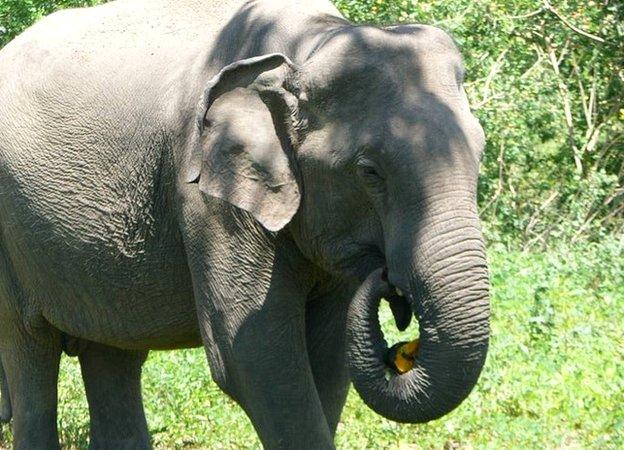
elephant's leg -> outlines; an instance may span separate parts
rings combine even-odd
[[[57,426],[57,385],[61,351],[61,335],[42,316],[36,313],[37,308],[36,303],[21,287],[6,254],[0,245],[0,337],[1,361],[6,377],[13,417],[13,434],[14,450],[50,450],[59,449]]]
[[[333,449],[332,439],[315,386],[308,360],[305,345],[303,314],[293,314],[288,305],[283,305],[283,311],[272,311],[261,313],[249,320],[250,324],[245,324],[233,342],[231,363],[235,364],[237,400],[249,415],[265,447],[269,449],[287,448],[308,449]]]
[[[225,385],[221,379],[221,387],[236,399],[249,416],[265,448],[270,449],[333,449],[333,443],[316,389],[306,352],[303,308],[298,310],[292,303],[293,298],[286,298],[266,308],[255,310],[243,320],[240,327],[231,340],[222,337],[216,339],[221,355],[225,356],[224,361],[228,375]],[[224,322],[235,321],[235,317],[220,317]]]
[[[312,297],[306,307],[306,333],[308,354],[316,386],[331,433],[334,435],[346,400],[349,384],[349,378],[346,360],[345,338],[346,316],[350,297],[354,289],[344,286],[333,290],[330,293]]]
[[[141,392],[141,369],[147,355],[146,351],[131,351],[118,349],[95,343],[90,343],[79,355],[80,364],[90,411],[90,450],[138,450],[151,448],[148,430],[143,408]]]
[[[6,377],[1,361],[0,362],[0,423],[8,423],[11,419],[12,415],[12,411],[9,392]]]
[[[61,353],[60,334],[50,327],[42,326],[26,330],[21,327],[6,327],[2,334],[3,349],[2,362],[8,382],[13,413],[13,437],[15,450],[48,450],[59,449],[57,426],[57,381]]]
[[[199,321],[213,377],[219,386],[242,406],[250,418],[265,448],[270,449],[334,449],[332,438],[315,385],[306,349],[305,324],[305,305],[311,282],[306,279],[312,270],[301,262],[301,257],[294,245],[283,248],[267,239],[263,242],[252,241],[255,236],[249,231],[234,233],[228,229],[220,230],[215,225],[197,226],[186,227],[187,253],[192,274]]]

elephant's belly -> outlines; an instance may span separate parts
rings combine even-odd
[[[172,185],[170,176],[160,169],[166,148],[157,138],[137,132],[136,147],[113,146],[73,155],[71,135],[64,136],[66,145],[43,147],[35,163],[22,166],[17,155],[34,151],[28,142],[20,142],[21,153],[15,150],[3,160],[0,154],[0,244],[5,248],[19,284],[26,295],[19,300],[25,313],[36,320],[42,316],[55,327],[75,337],[127,348],[171,348],[197,345],[200,341],[194,303],[192,284],[183,245],[172,206],[174,196],[162,187]]]
[[[43,306],[43,315],[55,327],[72,336],[124,348],[147,349],[167,349],[197,346],[201,345],[190,277],[184,272],[184,268],[169,271],[157,270],[152,266],[147,265],[143,268],[137,267],[128,268],[120,267],[116,277],[109,272],[105,278],[92,278],[90,284],[79,277],[59,285],[58,294],[53,297],[46,296]]]
[[[75,235],[58,236],[51,230],[46,234],[29,227],[26,232],[12,233],[7,241],[11,261],[22,289],[26,294],[24,299],[19,299],[25,320],[38,320],[42,317],[52,325],[70,336],[124,348],[141,349],[163,349],[201,346],[191,279],[181,240],[174,232],[171,236],[159,236],[144,242],[140,252],[130,255],[112,251],[104,238],[101,243],[76,239]]]
[[[191,282],[185,263],[177,267],[159,267],[155,264],[131,267],[118,266],[116,271],[111,271],[102,277],[94,277],[88,280],[78,276],[59,285],[58,294],[53,297],[47,296],[43,305],[43,315],[55,327],[72,336],[124,348],[145,349],[166,349],[201,346]],[[56,283],[60,280],[49,280]]]
[[[67,288],[65,296],[47,304],[43,314],[50,323],[68,335],[123,348],[138,349],[167,349],[184,348],[200,346],[201,342],[192,295],[188,293],[172,293],[146,290],[122,291],[113,290],[104,295],[98,292],[78,299],[77,292]]]

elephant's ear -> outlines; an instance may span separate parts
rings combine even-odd
[[[296,115],[297,97],[284,87],[286,80],[292,77],[294,68],[288,58],[280,54],[271,54],[239,61],[225,67],[208,84],[198,106],[196,129],[197,137],[192,145],[186,180],[190,183],[197,183],[204,194],[221,199],[249,212],[269,231],[278,231],[288,224],[297,211],[300,203],[300,188],[295,174],[293,144],[293,129],[289,124]]]

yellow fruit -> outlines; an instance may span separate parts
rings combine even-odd
[[[386,357],[386,362],[396,371],[400,374],[406,373],[413,368],[419,347],[419,339],[408,342],[400,342],[394,345],[390,348]]]

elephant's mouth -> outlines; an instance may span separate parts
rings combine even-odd
[[[405,331],[411,322],[412,316],[412,309],[404,291],[400,288],[393,286],[388,279],[388,269],[384,268],[381,273],[381,278],[382,282],[387,283],[388,287],[387,293],[384,297],[388,302],[397,327],[399,331]]]
[[[391,284],[388,278],[388,270],[386,266],[381,273],[381,281],[387,285],[387,289],[383,297],[389,304],[396,326],[399,331],[405,331],[411,322],[413,314],[410,304],[403,290]],[[394,373],[399,374],[403,374],[412,369],[417,358],[419,346],[419,339],[417,338],[410,341],[401,341],[396,343],[387,349],[385,356],[383,360],[389,370]]]

